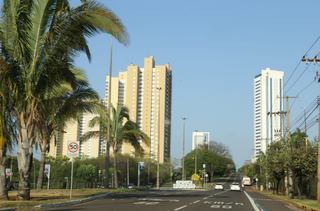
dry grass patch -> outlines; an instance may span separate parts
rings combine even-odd
[[[104,194],[110,192],[123,192],[136,191],[136,189],[72,189],[72,199],[70,199],[70,189],[49,189],[51,190],[44,189],[39,190],[31,190],[30,195],[31,198],[30,201],[16,201],[16,198],[18,191],[9,191],[9,201],[0,201],[0,209],[7,208],[13,208],[13,207],[17,208],[17,211],[43,210],[45,208],[35,208],[36,205],[43,204],[47,204],[63,202],[74,200],[82,199],[97,195]]]

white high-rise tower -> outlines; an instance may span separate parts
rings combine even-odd
[[[266,68],[266,70],[262,70],[260,74],[255,77],[254,82],[254,157],[252,158],[252,162],[256,162],[256,156],[260,154],[260,151],[265,152],[268,146],[272,141],[276,141],[280,139],[280,134],[282,134],[282,127],[281,116],[272,114],[272,113],[277,112],[283,111],[283,82],[284,72],[282,71],[270,70],[270,68]]]

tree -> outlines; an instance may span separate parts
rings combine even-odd
[[[77,174],[76,172],[77,177],[83,181],[88,182],[92,181],[92,178],[95,176],[96,172],[96,167],[90,164],[88,165],[81,165],[77,170]]]
[[[39,120],[40,111],[39,108],[43,107],[42,101],[45,94],[62,81],[66,81],[71,84],[74,84],[75,78],[71,70],[73,66],[73,60],[79,53],[84,52],[91,59],[90,51],[87,45],[86,37],[90,37],[99,33],[109,33],[125,45],[129,43],[129,37],[124,26],[115,14],[103,5],[92,0],[81,0],[82,4],[77,7],[70,7],[68,0],[30,0],[26,1],[12,0],[4,0],[2,7],[0,37],[1,49],[0,53],[4,60],[3,65],[9,67],[10,77],[8,81],[12,81],[15,86],[8,86],[8,91],[14,100],[14,116],[17,122],[19,142],[18,141],[19,179],[19,189],[17,197],[18,200],[30,200],[30,182],[29,177],[32,163],[33,153],[33,146],[36,141],[36,125]]]
[[[50,152],[50,143],[52,139],[54,139],[54,132],[56,133],[62,132],[67,122],[78,120],[83,112],[91,112],[99,110],[102,107],[99,101],[97,93],[91,89],[83,71],[78,69],[73,69],[76,79],[76,85],[72,88],[70,84],[64,83],[60,84],[47,94],[43,102],[44,108],[40,112],[36,127],[41,151],[40,169],[38,178],[37,189],[41,189],[43,184],[45,160],[46,153]]]
[[[136,152],[139,156],[143,156],[144,151],[139,142],[140,140],[149,147],[150,143],[150,138],[138,128],[137,124],[131,121],[129,115],[129,111],[127,107],[123,107],[118,105],[116,109],[113,105],[111,105],[112,113],[111,119],[105,110],[99,114],[102,115],[95,117],[89,122],[89,127],[93,127],[99,124],[100,128],[100,131],[90,131],[85,134],[81,137],[81,141],[85,141],[91,138],[95,137],[99,137],[104,139],[108,139],[108,135],[107,131],[108,127],[108,118],[110,118],[110,145],[113,149],[114,167],[115,184],[115,188],[119,187],[118,186],[117,171],[117,153],[120,147],[124,143],[130,143],[134,148]]]
[[[15,120],[11,114],[14,108],[13,106],[14,100],[10,94],[10,90],[14,85],[10,78],[10,68],[9,66],[0,54],[0,200],[8,200],[8,194],[6,184],[5,166],[6,160],[6,155],[8,150],[12,150],[13,143],[18,141],[17,140],[16,127]]]

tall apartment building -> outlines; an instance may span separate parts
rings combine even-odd
[[[111,102],[115,107],[117,104],[127,106],[130,111],[130,119],[138,124],[139,129],[141,130],[149,136],[151,140],[151,146],[149,147],[140,142],[145,151],[151,155],[151,158],[156,160],[159,152],[159,162],[166,162],[169,157],[170,159],[171,147],[171,112],[172,90],[172,69],[168,63],[165,65],[156,65],[153,56],[149,58],[145,58],[143,68],[133,64],[129,65],[126,72],[119,72],[119,77],[111,77]],[[126,154],[135,155],[133,146],[124,143],[120,151],[121,153]],[[111,76],[107,76],[106,81],[106,90],[104,102],[107,106],[109,92],[108,87]],[[158,150],[158,141],[160,143],[160,147]]]
[[[208,132],[196,132],[196,131],[192,133],[192,150],[196,149],[199,145],[208,144],[209,144],[210,138],[210,133]]]
[[[94,128],[89,127],[89,121],[97,115],[95,114],[87,113],[83,113],[79,121],[68,122],[64,128],[64,132],[60,132],[56,133],[56,137],[52,138],[50,145],[50,151],[48,155],[56,157],[57,156],[62,156],[67,155],[67,145],[68,141],[79,141],[80,137],[84,134],[89,131],[99,131],[99,126],[92,127]],[[98,157],[100,155],[104,153],[105,147],[105,142],[97,138],[93,138],[81,143],[79,149],[79,155],[86,156],[90,158]],[[56,139],[56,147],[54,144],[54,138]]]
[[[284,72],[282,71],[270,70],[270,68],[266,68],[266,70],[262,70],[261,73],[254,78],[254,155],[252,158],[252,162],[256,162],[256,156],[260,154],[260,151],[265,152],[268,146],[272,141],[276,141],[280,139],[280,134],[282,134],[282,125],[281,116],[272,114],[274,112],[283,111],[283,84]]]

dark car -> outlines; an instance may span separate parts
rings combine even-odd
[[[147,188],[153,188],[154,187],[153,183],[148,183],[147,186]]]
[[[110,182],[109,184],[109,188],[114,188],[114,183],[113,186]]]
[[[127,188],[127,185],[126,184],[122,184],[121,183],[120,188]]]

